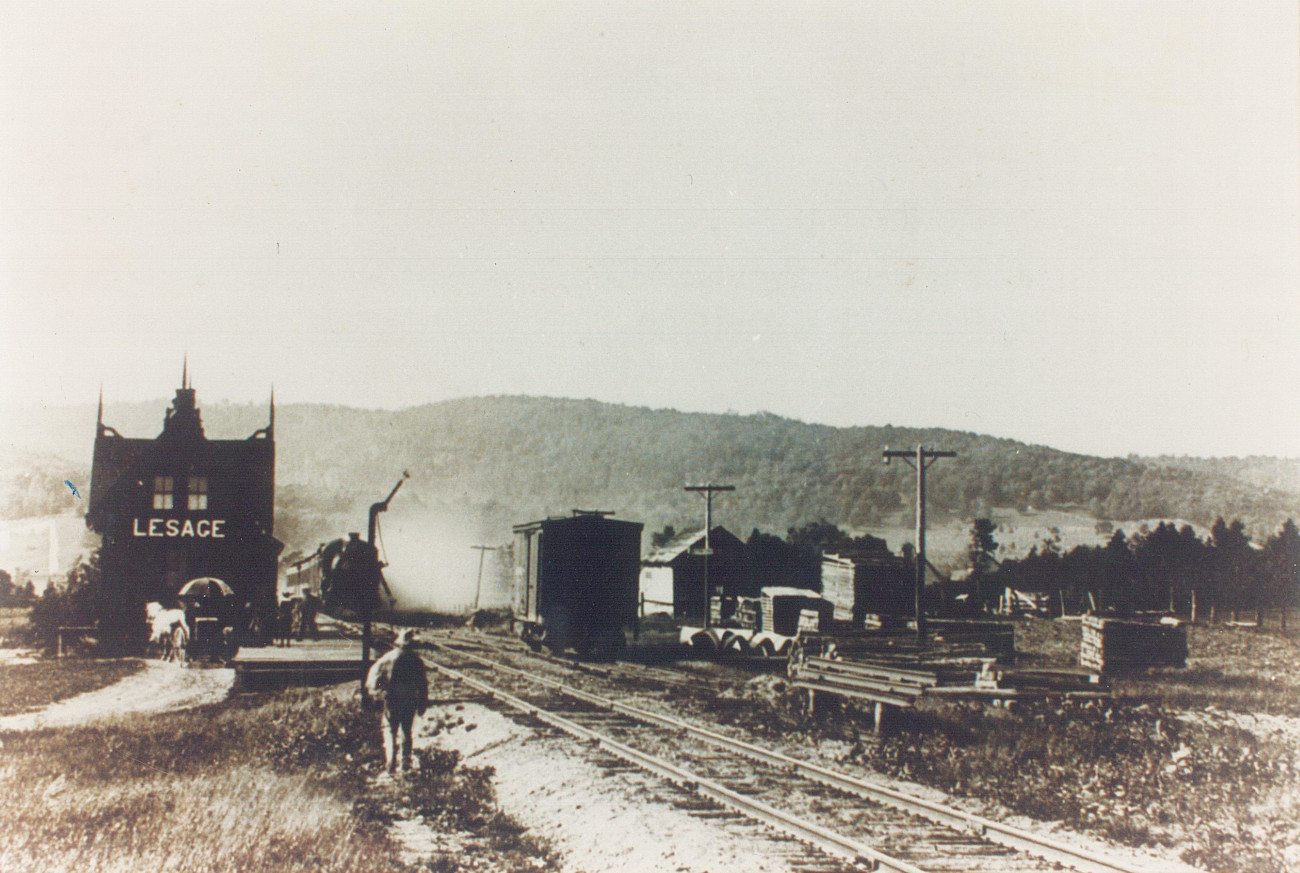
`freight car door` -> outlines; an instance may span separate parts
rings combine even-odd
[[[526,589],[528,594],[527,611],[531,620],[540,621],[541,617],[540,567],[542,558],[542,537],[543,529],[539,527],[528,534],[528,572]]]
[[[538,571],[540,536],[541,532],[540,527],[516,531],[515,548],[515,561],[513,587],[513,608],[516,619],[533,622],[538,621]]]

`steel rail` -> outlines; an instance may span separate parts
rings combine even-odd
[[[1083,849],[1003,823],[908,794],[889,787],[735,739],[679,719],[616,701],[461,650],[455,645],[437,643],[439,647],[487,667],[516,675],[576,700],[635,719],[703,739],[716,746],[783,768],[819,782],[922,817],[934,822],[976,835],[995,843],[1086,873],[1151,873],[1152,868],[1132,865],[1117,859],[1098,857]]]
[[[897,873],[928,873],[923,869],[878,851],[856,840],[748,797],[663,759],[629,746],[562,716],[546,710],[429,658],[428,664],[447,678],[467,685],[527,715],[583,740],[612,755],[761,822],[792,835],[826,852],[843,857],[872,871],[882,870]]]

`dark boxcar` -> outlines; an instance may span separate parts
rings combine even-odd
[[[625,643],[625,628],[636,627],[642,524],[606,518],[604,514],[575,511],[573,516],[532,522],[515,527],[515,562],[512,604],[516,630],[531,647],[545,645],[555,651],[573,648],[581,655],[613,656]]]

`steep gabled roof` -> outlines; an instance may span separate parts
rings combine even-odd
[[[667,565],[691,550],[703,547],[705,536],[703,528],[680,534],[665,544],[650,551],[643,559],[642,563],[646,565]],[[710,536],[711,543],[715,549],[720,541],[727,541],[744,548],[744,542],[720,525],[711,529]]]

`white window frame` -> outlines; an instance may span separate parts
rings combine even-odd
[[[188,511],[204,511],[208,509],[208,501],[209,485],[207,476],[196,476],[192,475],[188,477],[187,505]]]
[[[174,508],[175,481],[173,476],[158,475],[153,478],[154,489],[153,494],[153,510],[169,510]]]

